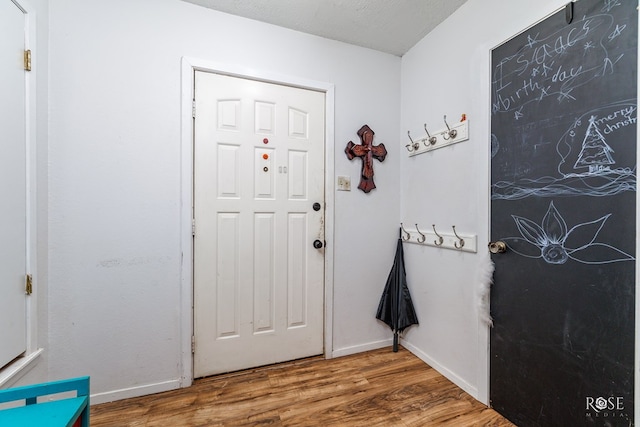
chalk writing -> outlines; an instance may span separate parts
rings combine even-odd
[[[608,116],[595,120],[595,124],[599,126],[603,126],[603,134],[608,135],[621,128],[631,125],[635,125],[637,122],[637,116],[636,112],[637,108],[634,106],[629,106],[616,111]]]
[[[516,38],[510,49],[498,48],[493,53],[492,94],[492,132],[492,168],[501,168],[492,186],[492,199],[514,200],[534,196],[546,197],[609,196],[636,190],[635,146],[637,119],[637,99],[623,99],[636,92],[627,82],[636,82],[637,34],[636,22],[624,10],[628,5],[615,0],[602,0],[597,9],[568,25],[562,20],[545,33],[542,26],[536,26]],[[505,145],[499,144],[499,139],[505,139]]]
[[[522,118],[526,113],[526,106],[540,102],[553,95],[558,103],[578,101],[574,89],[582,86],[593,80],[615,72],[615,65],[622,58],[622,54],[611,60],[607,45],[622,34],[627,26],[615,24],[612,16],[607,13],[584,18],[543,38],[539,33],[526,35],[527,42],[516,52],[503,58],[495,63],[492,78],[493,99],[492,106],[492,113],[518,111],[516,119]],[[575,51],[581,51],[581,55],[571,55]]]

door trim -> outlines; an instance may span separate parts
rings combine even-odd
[[[333,184],[334,168],[334,116],[335,88],[333,84],[286,75],[256,70],[189,57],[183,57],[181,67],[181,195],[180,219],[181,268],[180,309],[180,329],[181,371],[180,386],[187,387],[193,383],[193,359],[191,349],[191,338],[194,333],[193,324],[193,292],[194,288],[193,275],[193,256],[192,215],[194,181],[193,176],[193,158],[194,124],[192,116],[192,101],[194,97],[194,71],[203,71],[324,92],[325,96],[325,175],[324,179],[325,191],[325,238],[329,243],[325,248],[324,284],[324,356],[328,359],[333,356],[333,293],[334,253],[333,247],[334,235],[335,188]]]
[[[25,14],[25,49],[32,50],[33,62],[32,71],[25,73],[25,122],[26,162],[25,166],[26,182],[26,265],[26,270],[32,274],[34,286],[32,295],[26,298],[26,351],[24,356],[5,366],[0,376],[0,387],[9,387],[17,382],[40,362],[43,349],[39,348],[38,319],[38,301],[42,293],[46,293],[46,284],[41,282],[40,265],[46,265],[47,255],[38,257],[38,242],[47,232],[46,225],[42,227],[45,232],[37,233],[38,224],[46,224],[46,201],[42,204],[45,208],[39,208],[38,202],[43,200],[38,185],[46,181],[47,171],[46,161],[47,151],[37,149],[37,112],[38,108],[36,95],[37,85],[37,77],[39,72],[36,30],[36,10],[28,0],[9,0]]]

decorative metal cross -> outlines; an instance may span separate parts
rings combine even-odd
[[[373,158],[383,162],[387,154],[386,148],[382,143],[376,146],[373,145],[373,141],[374,131],[365,124],[357,133],[361,140],[362,144],[358,146],[351,141],[349,141],[346,147],[345,152],[349,160],[358,157],[362,158],[362,168],[360,182],[358,188],[367,193],[376,187],[373,178],[374,174],[373,167]]]

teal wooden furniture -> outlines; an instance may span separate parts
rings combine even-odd
[[[22,401],[23,406],[0,410],[0,426],[33,427],[70,427],[74,426],[89,427],[89,376],[78,378],[0,390],[0,403]],[[63,398],[59,400],[38,402],[38,397],[71,391],[76,391],[76,397]]]

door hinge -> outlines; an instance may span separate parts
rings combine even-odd
[[[192,218],[192,236],[195,236],[196,225],[195,218]]]
[[[195,354],[195,336],[192,336],[191,339],[191,350],[192,354]]]
[[[192,118],[195,119],[196,117],[196,103],[195,99],[193,100],[192,101]]]
[[[25,50],[24,53],[24,69],[27,71],[31,71],[32,56],[31,51],[32,50]]]
[[[27,274],[26,276],[25,285],[25,291],[26,295],[31,295],[33,291],[33,279],[31,274]]]

